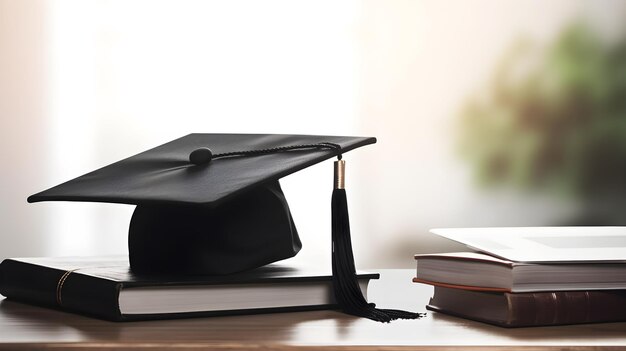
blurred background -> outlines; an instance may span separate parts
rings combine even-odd
[[[450,1],[226,1],[0,0],[0,160],[0,257],[124,254],[127,249],[127,230],[133,206],[83,203],[26,203],[26,196],[192,132],[321,134],[377,136],[379,143],[346,155],[348,170],[347,183],[356,261],[360,268],[414,267],[414,253],[462,250],[461,246],[427,233],[433,227],[573,225],[624,225],[626,190],[626,2],[605,0],[504,1],[492,0]],[[331,160],[281,181],[304,244],[301,259],[329,262],[330,253]]]

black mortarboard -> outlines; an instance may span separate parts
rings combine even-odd
[[[280,178],[335,156],[341,160],[342,154],[358,147],[374,143],[376,138],[328,136],[239,134],[191,134],[110,165],[29,197],[28,202],[51,201],[79,201],[133,204],[137,206],[130,222],[129,235],[129,256],[132,271],[143,274],[167,273],[182,274],[226,274],[253,268],[294,256],[302,247],[285,198],[278,182]],[[376,309],[365,301],[356,282],[343,180],[343,163],[336,163],[335,190],[333,194],[333,273],[336,298],[344,310],[349,313],[385,321],[397,318],[415,318],[415,314],[403,315],[401,311]]]

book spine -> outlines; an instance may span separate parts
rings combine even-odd
[[[626,317],[626,291],[621,290],[605,291],[577,291],[530,293],[505,293],[509,308],[509,315],[506,326],[530,326],[576,324],[589,323],[623,321]]]
[[[0,294],[8,298],[39,305],[84,314],[115,321],[122,319],[119,308],[118,299],[120,286],[117,282],[82,274],[76,271],[64,271],[59,269],[31,264],[10,259],[6,259],[0,263]]]

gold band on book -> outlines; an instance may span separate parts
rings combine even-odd
[[[62,307],[62,289],[64,284],[66,280],[72,272],[76,271],[74,270],[69,270],[64,273],[59,280],[57,284],[56,295],[56,300],[58,305]]]

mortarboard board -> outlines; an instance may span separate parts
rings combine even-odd
[[[227,274],[254,268],[296,255],[302,246],[286,200],[278,182],[280,178],[336,156],[340,161],[335,162],[335,188],[332,199],[333,233],[333,284],[337,301],[345,312],[385,322],[397,318],[418,318],[418,314],[394,310],[380,310],[365,301],[356,281],[343,179],[343,167],[342,154],[356,148],[377,142],[375,138],[330,136],[246,134],[191,134],[89,173],[29,197],[28,202],[51,201],[78,201],[132,204],[137,205],[130,222],[129,233],[129,258],[132,271],[142,274]]]

